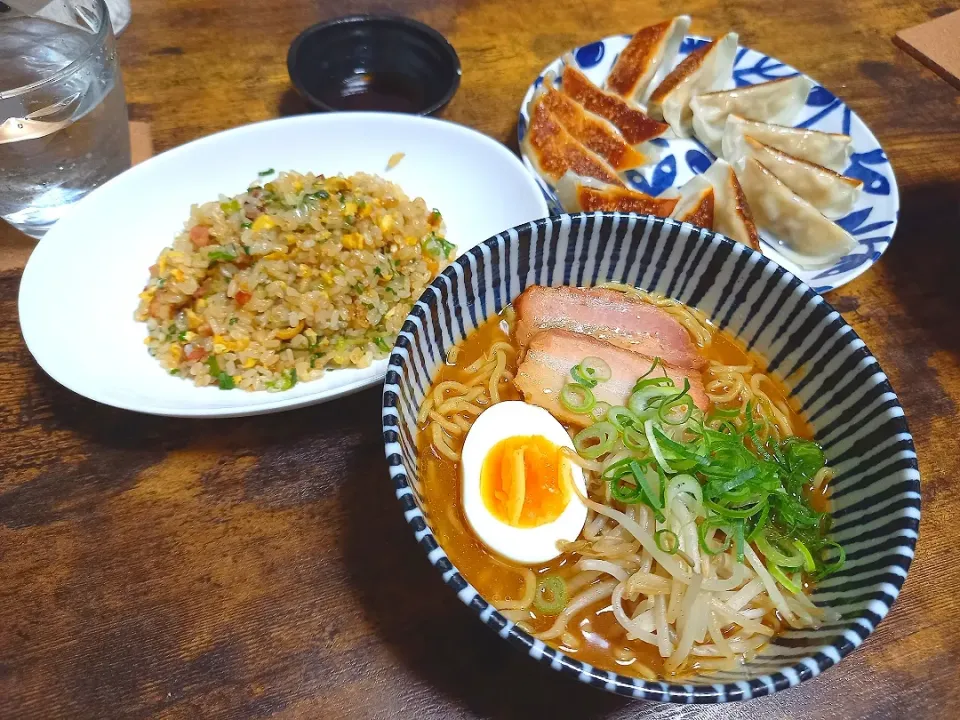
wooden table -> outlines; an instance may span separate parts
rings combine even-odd
[[[98,406],[58,386],[33,363],[18,331],[16,302],[19,274],[32,243],[8,230],[0,235],[0,395],[3,450],[0,466],[0,718],[215,717],[440,717],[946,718],[960,715],[960,565],[952,555],[960,546],[960,461],[957,405],[960,398],[960,95],[890,43],[895,31],[946,11],[938,0],[898,3],[875,0],[729,3],[544,0],[396,0],[392,2],[136,0],[132,23],[119,42],[131,118],[151,122],[158,151],[239,124],[305,111],[287,82],[285,48],[303,27],[340,13],[387,9],[419,17],[449,36],[463,60],[463,85],[445,115],[514,146],[516,109],[529,82],[544,64],[571,46],[686,11],[704,35],[738,29],[744,42],[805,70],[844,97],[878,135],[897,172],[903,199],[897,239],[879,264],[828,298],[871,346],[897,389],[915,435],[923,478],[924,519],[916,560],[895,609],[863,647],[834,670],[796,689],[740,705],[694,708],[628,702],[561,677],[514,651],[472,617],[429,566],[405,525],[387,480],[378,428],[379,390],[277,416],[205,422],[146,417]],[[110,339],[104,335],[100,351],[110,362]]]

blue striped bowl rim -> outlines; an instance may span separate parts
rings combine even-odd
[[[761,254],[710,231],[656,217],[597,213],[544,218],[500,233],[463,254],[433,281],[411,310],[394,346],[384,384],[382,415],[386,457],[396,496],[417,540],[446,583],[493,631],[543,664],[606,691],[641,699],[682,703],[728,702],[768,695],[819,675],[859,646],[889,611],[904,581],[915,551],[920,515],[920,488],[915,450],[902,409],[882,369],[856,333],[830,305],[805,283]],[[464,579],[433,535],[419,492],[416,428],[416,412],[449,348],[510,303],[529,285],[590,285],[613,280],[662,293],[704,311],[717,326],[732,333],[767,360],[767,369],[781,378],[811,424],[837,475],[832,484],[835,524],[832,534],[848,551],[844,570],[818,584],[813,599],[840,612],[841,620],[816,630],[787,630],[741,670],[692,676],[684,684],[641,680],[593,667],[546,645],[507,620]]]

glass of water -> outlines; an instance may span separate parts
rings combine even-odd
[[[126,106],[109,13],[104,0],[8,0],[0,3],[0,217],[32,237],[41,237],[68,208],[98,186],[131,166],[130,145]]]

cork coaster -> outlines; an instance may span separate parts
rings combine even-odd
[[[0,272],[9,270],[22,269],[25,265],[26,261],[36,244],[37,240],[22,233],[0,219]],[[137,164],[147,159],[153,155],[153,143],[150,123],[142,122],[129,122],[132,164]]]
[[[896,45],[936,72],[960,90],[960,11],[956,11],[920,25],[900,31],[893,40]]]
[[[135,122],[131,121],[129,124],[130,133],[131,157],[133,165],[139,164],[153,155],[153,146],[151,128],[150,124],[145,122]]]

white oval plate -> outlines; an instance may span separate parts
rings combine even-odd
[[[326,401],[380,383],[388,360],[379,361],[364,370],[343,369],[279,393],[201,388],[167,373],[145,348],[146,327],[133,316],[151,264],[182,228],[192,205],[240,193],[267,168],[347,175],[362,171],[377,174],[400,185],[410,197],[420,196],[443,213],[448,236],[461,253],[500,231],[549,214],[545,198],[517,157],[495,140],[462,126],[430,118],[386,113],[334,113],[307,115],[244,126],[206,137],[163,153],[131,169],[97,189],[68,212],[37,245],[24,271],[19,294],[20,323],[26,344],[41,367],[58,382],[81,395],[112,406],[151,414],[186,417],[227,417],[273,412]],[[406,155],[394,169],[386,171],[387,160],[398,151]]]
[[[865,186],[854,211],[837,222],[858,241],[858,246],[831,266],[814,270],[804,270],[777,252],[775,239],[761,230],[762,252],[821,293],[836,289],[860,275],[879,259],[893,237],[899,215],[899,194],[893,170],[877,139],[861,119],[839,98],[814,80],[814,86],[795,122],[797,126],[821,131],[849,134],[853,140],[853,157],[843,174],[861,179]],[[662,142],[666,146],[658,164],[627,173],[625,180],[629,186],[655,196],[670,188],[679,188],[694,175],[703,172],[715,159],[712,153],[695,139],[672,138]],[[796,74],[797,70],[757,51],[740,46],[736,55],[733,73],[727,88],[740,87]],[[609,73],[618,55],[629,42],[631,35],[616,35],[573,49],[576,63],[593,82],[601,85]],[[521,142],[529,119],[526,108],[547,72],[559,73],[564,65],[560,57],[543,70],[528,90],[521,106],[518,133]],[[673,63],[678,64],[687,54],[708,40],[698,36],[686,36]],[[524,156],[524,163],[550,197],[552,215],[561,212],[559,202],[551,187],[538,176],[528,159]]]

